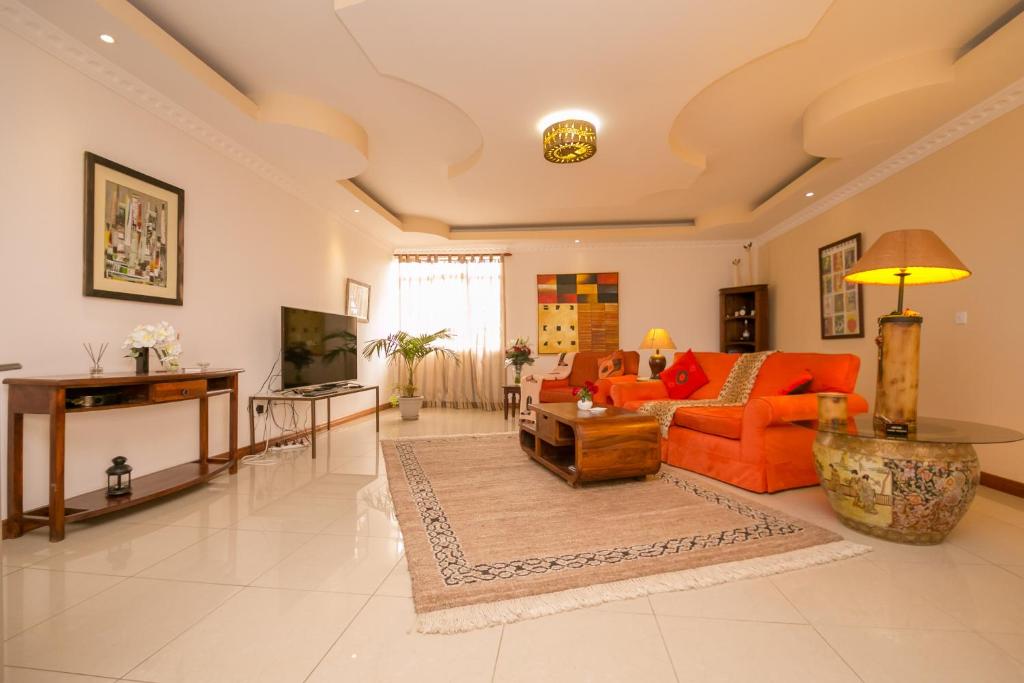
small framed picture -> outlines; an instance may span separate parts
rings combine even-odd
[[[368,322],[369,317],[370,285],[350,278],[347,281],[346,302],[347,300],[346,311],[347,315],[357,318],[361,322]]]
[[[861,285],[845,282],[844,277],[860,257],[861,243],[861,234],[857,233],[819,249],[819,290],[821,339],[858,338],[865,336],[863,324],[863,289]]]
[[[85,194],[83,280],[83,295],[175,305],[183,305],[184,217],[184,190],[94,154],[85,152]]]

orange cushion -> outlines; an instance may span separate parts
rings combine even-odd
[[[575,387],[565,386],[550,388],[542,388],[539,397],[539,401],[543,403],[574,402],[576,399],[573,393]]]
[[[845,393],[854,392],[860,363],[859,356],[847,354],[795,353],[781,352],[772,354],[765,360],[751,394],[752,397],[767,396],[775,396],[800,373],[806,371],[810,372],[813,377],[809,392],[818,392],[827,390]]]
[[[616,351],[611,354],[600,359],[598,367],[598,379],[604,379],[616,376],[622,376],[624,373],[624,361],[622,351]]]
[[[623,374],[628,375],[639,375],[640,356],[638,352],[634,351],[623,351]]]
[[[745,407],[681,407],[676,410],[674,418],[674,423],[679,426],[684,427],[708,434],[712,434],[731,439],[740,439],[742,428],[742,419]]]
[[[779,395],[794,395],[806,393],[810,387],[813,380],[813,376],[809,371],[805,370],[795,376],[779,391]]]
[[[731,354],[716,352],[694,352],[695,357],[709,379],[708,383],[696,391],[690,398],[695,399],[717,398],[733,366],[738,358],[738,354]],[[683,354],[676,353],[676,359]]]
[[[579,352],[574,356],[572,368],[568,378],[570,385],[579,387],[584,385],[586,381],[596,381],[598,378],[598,365],[601,358],[608,354],[605,352]]]

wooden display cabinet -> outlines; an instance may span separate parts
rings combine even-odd
[[[720,289],[720,351],[728,353],[747,353],[770,350],[769,329],[769,309],[768,284],[758,284]]]

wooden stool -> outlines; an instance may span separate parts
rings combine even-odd
[[[503,396],[504,418],[508,419],[511,407],[514,416],[519,412],[521,391],[520,385],[503,385]]]

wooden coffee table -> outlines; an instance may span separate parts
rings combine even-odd
[[[563,478],[573,487],[585,482],[630,477],[644,477],[658,472],[661,464],[658,423],[655,418],[612,406],[600,413],[578,410],[576,403],[552,403],[533,407],[538,420],[535,427],[520,426],[520,443],[525,452],[537,462]]]

